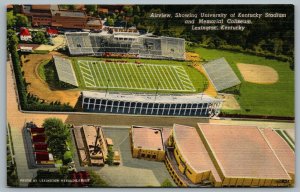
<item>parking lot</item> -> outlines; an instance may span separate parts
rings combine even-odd
[[[133,187],[160,186],[165,179],[169,179],[175,186],[163,162],[148,161],[140,159],[132,158],[130,145],[129,128],[102,128],[106,138],[108,137],[112,139],[114,143],[114,150],[119,150],[121,158],[121,164],[118,166],[111,166],[105,165],[105,167],[95,168],[91,168],[95,171],[110,185],[108,186],[122,187],[120,186],[128,187],[132,186]]]

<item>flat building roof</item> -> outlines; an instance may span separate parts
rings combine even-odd
[[[132,126],[132,136],[133,144],[134,148],[138,148],[152,150],[164,150],[163,148],[163,144],[161,131],[163,131],[159,128],[145,127],[136,126]]]
[[[210,150],[217,163],[225,177],[238,178],[252,178],[275,179],[284,179],[289,180],[291,179],[283,165],[277,156],[271,145],[262,131],[255,126],[249,126],[213,124],[205,124],[199,123],[198,126],[203,137],[208,146],[208,150]]]
[[[203,142],[202,142],[196,129],[197,128],[182,125],[174,124],[173,129],[173,134],[174,140],[178,148],[179,152],[182,156],[186,162],[192,169],[198,173],[201,173],[211,171],[214,177],[217,182],[221,182],[221,179],[205,147]]]

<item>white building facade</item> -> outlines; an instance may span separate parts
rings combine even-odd
[[[110,93],[100,92],[84,91],[81,93],[82,99],[82,107],[84,111],[104,113],[130,114],[145,115],[154,115],[177,116],[193,116],[210,117],[217,116],[220,112],[223,100],[213,98],[201,93],[200,94],[178,95],[165,95],[143,94],[138,94]]]

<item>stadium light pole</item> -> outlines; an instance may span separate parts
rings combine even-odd
[[[106,97],[108,92],[108,88],[110,80],[109,78],[107,81],[107,86],[105,96]]]

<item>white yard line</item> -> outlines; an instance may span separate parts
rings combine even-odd
[[[109,79],[111,83],[111,78],[109,72],[106,70],[108,69],[103,69],[107,67],[105,67],[103,67],[103,65],[101,65],[100,65],[103,71],[105,71],[107,72],[104,72],[105,80],[106,78],[105,84],[109,83],[108,82]],[[105,63],[104,66],[105,66],[107,65]],[[108,76],[106,74],[108,73]],[[109,78],[107,77],[109,76]],[[113,83],[112,82],[112,84],[113,84]],[[107,86],[107,85],[106,84],[106,86]]]
[[[135,88],[137,88],[137,89],[140,88],[141,86],[137,86],[137,84],[136,81],[133,81],[135,85]],[[129,73],[131,73],[134,72],[134,70],[132,66],[132,64],[130,64],[130,67],[133,71]],[[131,75],[131,77],[133,76]],[[138,83],[140,83],[138,82]],[[139,85],[140,85],[140,84]]]
[[[150,83],[148,83],[150,89],[151,88],[155,88],[155,83],[154,85],[153,80],[150,75],[148,71],[150,69],[146,68],[146,65],[144,65],[143,68],[144,74],[145,74],[149,77],[147,78]],[[150,84],[151,82],[152,86]]]
[[[120,78],[121,82],[125,82],[126,87],[129,88],[127,80],[125,80],[125,76],[124,76],[122,71],[120,67],[119,66],[123,64],[117,64],[118,66],[117,65],[116,69]],[[119,74],[120,72],[120,76]]]
[[[160,77],[162,77],[161,72],[160,74],[160,70],[157,70],[156,67],[152,66],[151,65],[151,69],[153,69],[155,75],[157,80],[159,81],[159,85],[162,86],[164,87],[162,88],[168,88],[168,86],[166,82],[165,81],[161,81]],[[158,75],[159,73],[159,77]],[[157,88],[156,86],[155,88]],[[159,87],[158,88],[159,90]]]
[[[134,87],[131,81],[130,80],[128,72],[126,70],[125,66],[122,65],[124,64],[119,65],[123,67],[120,67],[120,68],[122,72],[122,75],[124,70],[124,76],[128,81],[128,82],[130,85],[129,89],[130,88],[134,88]]]
[[[90,64],[93,70],[96,75],[95,76],[95,81],[96,87],[100,87],[100,83],[98,77],[99,76],[96,71],[95,67],[98,67],[93,65],[96,65],[92,63]]]
[[[100,80],[101,78],[101,83],[104,83],[103,84],[103,85],[101,84],[101,88],[105,87],[105,86],[104,82],[105,84],[105,79],[102,78],[102,74],[99,68],[101,67],[98,67],[104,63],[102,62],[98,63],[97,64],[96,69],[99,75]]]
[[[175,81],[177,85],[178,85],[181,90],[185,89],[184,88],[183,85],[181,81],[181,78],[176,74],[178,73],[174,72],[175,69],[175,71],[177,70],[172,67],[170,67],[170,70],[172,74],[172,78],[174,76]]]

